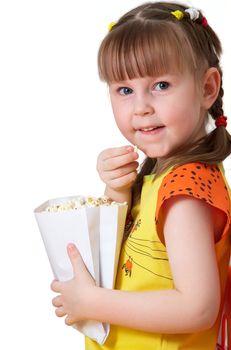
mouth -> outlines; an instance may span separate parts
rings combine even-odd
[[[157,126],[145,128],[139,128],[138,130],[141,134],[148,135],[153,135],[157,134],[162,131],[162,129],[166,126],[161,125],[163,126]]]
[[[156,127],[142,128],[138,130],[142,132],[147,132],[156,130],[165,127],[163,126],[157,126]]]

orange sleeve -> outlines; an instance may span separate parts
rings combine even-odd
[[[217,165],[210,165],[199,163],[191,163],[182,165],[175,168],[165,176],[159,189],[157,203],[155,220],[157,227],[157,231],[163,241],[163,234],[162,230],[163,226],[163,218],[161,209],[164,202],[172,196],[181,195],[187,195],[203,200],[207,203],[219,209],[225,213],[227,217],[227,222],[223,234],[225,234],[230,226],[230,199],[228,190],[221,171]]]

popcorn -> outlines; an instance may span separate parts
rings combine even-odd
[[[60,212],[72,210],[77,210],[84,207],[92,207],[116,205],[123,205],[127,204],[126,202],[122,203],[116,202],[109,198],[109,197],[105,196],[99,197],[87,196],[85,197],[77,197],[67,201],[63,203],[57,203],[53,205],[50,205],[45,208],[45,211],[50,212]]]
[[[134,152],[138,152],[138,147],[139,146],[135,145],[134,150]]]

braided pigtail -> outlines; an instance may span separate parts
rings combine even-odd
[[[226,120],[228,119],[224,116],[223,103],[224,90],[223,89],[223,74],[222,70],[220,66],[219,58],[222,51],[220,42],[217,36],[214,32],[210,26],[205,26],[204,30],[207,37],[208,48],[206,52],[207,54],[207,59],[209,67],[215,67],[219,71],[220,77],[220,86],[219,93],[217,98],[211,107],[208,112],[212,118],[215,122],[216,128],[209,134],[207,136],[204,142],[212,146],[212,153],[209,155],[213,157],[218,161],[223,161],[231,152],[231,136],[226,129],[227,124]]]
[[[223,161],[231,152],[231,136],[226,128],[226,117],[224,117],[223,106],[223,99],[224,91],[222,85],[222,70],[217,67],[220,73],[221,78],[221,82],[219,94],[216,100],[209,110],[209,113],[215,121],[216,128],[209,134],[207,138],[207,142],[213,144],[213,152],[216,157],[219,161]]]

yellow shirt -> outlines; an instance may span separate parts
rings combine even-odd
[[[110,333],[104,345],[100,345],[86,337],[86,350],[109,350],[113,349],[120,350],[176,350],[180,349],[189,350],[199,349],[204,350],[211,350],[215,348],[219,327],[230,253],[231,237],[230,209],[231,205],[231,193],[223,174],[223,165],[206,165],[199,163],[190,163],[175,168],[171,167],[156,179],[153,175],[145,176],[141,194],[140,203],[133,208],[132,213],[134,224],[128,237],[122,246],[115,289],[130,291],[141,291],[165,289],[173,289],[174,285],[167,253],[161,234],[161,230],[163,223],[161,212],[163,202],[172,196],[182,194],[196,197],[225,212],[227,218],[227,222],[220,239],[216,244],[217,263],[219,268],[222,300],[219,315],[215,324],[211,329],[191,334],[166,334],[150,333],[131,329],[119,326],[111,325]]]

